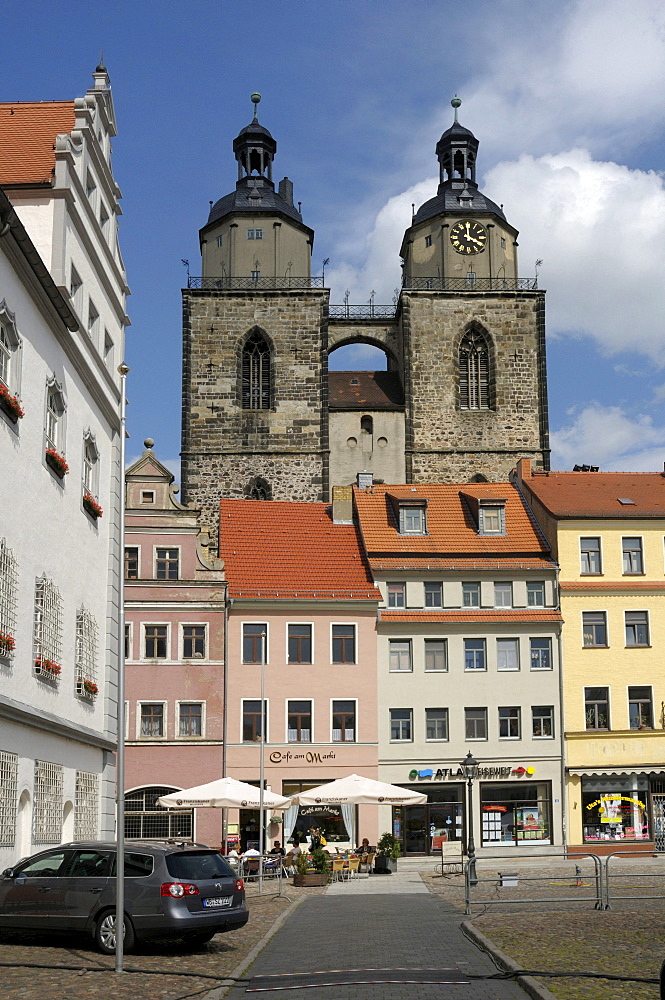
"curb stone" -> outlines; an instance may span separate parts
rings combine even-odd
[[[516,982],[535,1000],[558,1000],[544,985],[537,982],[531,975],[520,975],[521,967],[496,947],[482,932],[475,928],[471,922],[465,920],[460,926],[462,933],[478,947],[487,953],[497,965],[506,971],[516,974]]]
[[[239,964],[232,971],[226,979],[235,980],[239,979],[255,960],[258,955],[295,910],[308,898],[304,895],[291,903],[289,907],[280,914],[261,940],[257,942],[251,950]],[[201,1000],[224,1000],[235,985],[232,981],[216,987],[204,996]]]

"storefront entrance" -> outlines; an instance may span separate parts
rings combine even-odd
[[[421,785],[417,786],[406,785],[417,791],[426,793],[429,800],[427,804],[416,806],[393,807],[393,833],[401,840],[402,852],[406,855],[428,855],[440,852],[443,843],[463,840],[463,807],[462,798],[464,785],[456,785],[426,788]]]

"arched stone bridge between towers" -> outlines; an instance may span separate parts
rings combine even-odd
[[[394,318],[390,320],[379,318],[365,318],[359,319],[330,317],[328,328],[328,353],[344,346],[362,343],[378,348],[386,353],[388,361],[388,369],[394,370],[399,368],[399,343],[397,322]]]

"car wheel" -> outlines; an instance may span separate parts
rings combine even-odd
[[[216,930],[207,930],[205,931],[190,931],[183,936],[183,940],[186,946],[191,947],[196,947],[207,943],[214,937],[217,932]]]
[[[115,954],[116,948],[116,916],[115,911],[108,911],[100,917],[95,927],[95,943],[101,952],[108,955]],[[134,944],[135,937],[133,928],[129,920],[126,916],[123,923],[124,928],[123,945],[124,952],[129,952]]]

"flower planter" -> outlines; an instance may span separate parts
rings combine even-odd
[[[35,673],[39,676],[48,680],[57,681],[61,672],[61,667],[56,662],[38,655],[35,659]]]
[[[101,518],[103,514],[103,510],[92,495],[91,493],[85,492],[82,500],[83,506],[87,513],[95,520]]]
[[[0,407],[14,424],[24,416],[24,411],[17,396],[12,396],[4,384],[0,383]]]
[[[45,458],[47,463],[59,478],[64,478],[64,476],[68,474],[69,468],[65,459],[57,452],[53,449],[47,447],[45,454]]]
[[[295,874],[293,877],[293,886],[308,887],[323,886],[328,884],[329,877],[327,873],[309,872],[303,874]]]
[[[0,631],[0,659],[7,660],[12,658],[15,645],[15,640],[9,633]]]
[[[386,872],[395,873],[397,870],[397,860],[386,856],[377,855],[374,863],[375,871],[380,872]]]
[[[88,680],[77,680],[77,694],[90,700],[94,700],[98,693],[98,687],[95,682]]]

